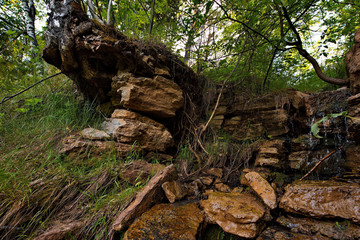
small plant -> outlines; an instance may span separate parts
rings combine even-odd
[[[348,118],[360,120],[360,119],[359,119],[349,116],[347,111],[344,111],[340,113],[329,114],[324,117],[320,120],[315,123],[311,126],[311,131],[313,135],[317,138],[323,138],[323,137],[319,135],[320,127],[319,129],[319,124],[320,124],[326,121],[331,118],[344,117],[348,117]]]

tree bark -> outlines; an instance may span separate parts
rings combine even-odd
[[[27,34],[32,40],[31,45],[35,47],[39,46],[38,45],[35,32],[35,21],[36,11],[35,6],[33,0],[22,0],[23,7],[25,12],[26,22],[26,30]]]

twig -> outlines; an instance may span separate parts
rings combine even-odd
[[[300,181],[304,179],[311,173],[324,161],[334,154],[338,151],[344,148],[342,147],[344,146],[340,146],[339,148],[331,152],[320,160],[311,170],[300,179]]]
[[[13,95],[4,97],[0,103],[1,104],[2,104],[11,99],[27,91],[37,85],[44,81],[61,74],[63,73],[61,72],[54,74],[37,82],[21,91]]]

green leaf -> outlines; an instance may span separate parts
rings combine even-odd
[[[330,118],[336,118],[341,116],[346,117],[348,117],[347,112],[348,111],[343,111],[343,112],[331,114],[329,114],[324,117],[315,123],[311,126],[311,131],[313,135],[317,138],[324,138],[319,135],[320,128],[319,130],[319,124],[324,122]]]

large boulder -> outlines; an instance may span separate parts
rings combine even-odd
[[[190,203],[188,204],[160,204],[156,205],[148,211],[143,214],[132,224],[126,232],[123,239],[126,240],[149,239],[161,239],[184,240],[196,240],[200,225],[203,221],[204,217],[196,203]]]
[[[318,218],[326,217],[331,218],[339,218],[348,219],[356,222],[360,222],[360,185],[352,183],[339,182],[333,181],[298,181],[287,186],[285,194],[281,199],[279,207],[283,209],[287,212],[295,213]]]
[[[208,194],[208,199],[200,202],[201,206],[204,210],[207,222],[211,224],[218,224],[224,231],[241,237],[250,238],[256,237],[263,226],[262,221],[261,221],[265,214],[265,206],[257,200],[257,198],[250,194],[234,192],[230,193],[214,192]]]

